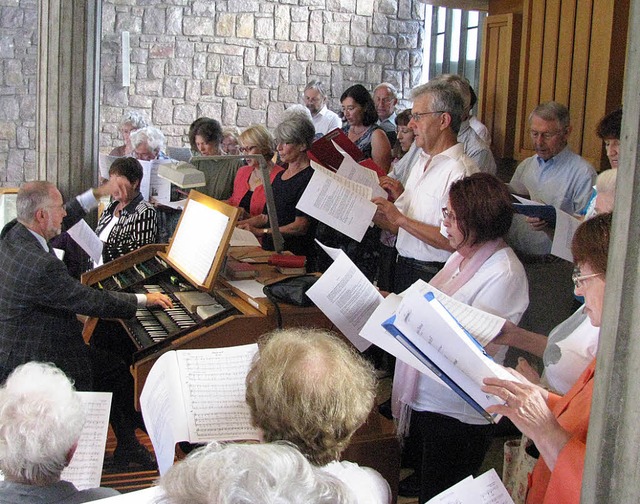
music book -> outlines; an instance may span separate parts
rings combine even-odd
[[[348,137],[340,128],[336,128],[314,142],[313,143],[309,152],[310,158],[335,171],[339,168],[344,158],[343,154],[336,148],[336,144],[341,147],[343,151],[347,152],[355,161],[362,161],[365,157],[363,153]]]
[[[250,411],[245,399],[245,380],[253,358],[259,348],[255,344],[232,347],[171,351],[164,353],[153,366],[148,376],[140,397],[140,405],[149,436],[153,444],[160,473],[164,474],[173,463],[176,443],[182,441],[201,443],[213,441],[261,440],[260,430],[251,425]]]
[[[516,213],[518,213],[530,217],[538,218],[547,222],[551,227],[555,226],[556,216],[556,208],[550,205],[534,204],[512,203],[513,207]]]
[[[397,339],[414,357],[429,369],[489,422],[499,421],[499,415],[490,415],[485,408],[501,403],[498,398],[481,390],[484,378],[493,377],[508,380],[517,380],[505,368],[495,363],[484,351],[482,346],[441,303],[433,292],[429,291],[424,294],[415,289],[403,298],[394,314],[382,323],[384,329]]]

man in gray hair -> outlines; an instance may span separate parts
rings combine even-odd
[[[388,192],[393,203],[385,198],[376,198],[372,201],[378,206],[374,221],[378,226],[397,235],[396,247],[398,252],[394,291],[401,292],[419,279],[428,281],[441,269],[453,250],[448,241],[440,232],[441,212],[447,204],[450,185],[457,180],[478,170],[476,163],[465,155],[463,145],[456,141],[465,105],[460,94],[450,82],[431,81],[414,89],[412,95],[414,101],[409,125],[414,131],[416,144],[421,150],[416,163],[412,166],[405,187],[399,181],[388,177],[382,177],[379,184]]]
[[[305,106],[309,109],[316,134],[323,135],[337,128],[342,128],[342,121],[336,113],[327,108],[327,96],[324,86],[321,81],[313,80],[305,86],[303,97]]]
[[[373,93],[373,98],[378,116],[378,125],[388,134],[392,147],[396,140],[396,113],[395,109],[398,102],[398,93],[396,87],[387,82],[383,82],[375,87]]]

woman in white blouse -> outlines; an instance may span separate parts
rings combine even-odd
[[[513,214],[510,195],[505,185],[494,176],[484,173],[476,173],[451,184],[447,206],[443,210],[442,232],[456,250],[430,284],[457,300],[485,311],[497,314],[517,324],[528,305],[528,286],[524,268],[513,251],[502,239],[510,227]],[[409,436],[405,441],[405,461],[414,467],[420,489],[418,502],[424,502],[457,482],[478,471],[491,442],[493,426],[433,374],[422,374],[398,361],[394,380],[393,401],[394,416],[399,419],[399,429],[401,433],[409,426]],[[506,353],[506,346],[500,351],[496,346],[491,353]]]

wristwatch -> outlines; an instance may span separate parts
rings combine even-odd
[[[263,230],[263,234],[265,235],[269,234],[270,229],[268,228],[264,228]]]

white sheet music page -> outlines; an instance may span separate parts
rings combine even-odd
[[[342,154],[344,158],[339,168],[336,173],[349,179],[371,188],[372,190],[372,197],[382,197],[386,199],[388,195],[386,191],[380,187],[377,173],[373,170],[359,164],[345,151],[333,141],[332,142],[335,148]]]
[[[382,295],[356,266],[342,250],[332,249],[317,242],[325,251],[330,250],[330,257],[335,257],[333,263],[307,292],[308,296],[353,344],[360,351],[364,351],[370,346],[370,342],[358,335],[371,315],[383,299]]]
[[[296,208],[355,240],[361,241],[374,216],[377,206],[371,202],[372,194],[371,188],[358,183],[324,169],[315,171],[311,179],[298,203]]]
[[[102,254],[104,244],[89,225],[82,219],[75,224],[75,225],[68,229],[68,233],[73,239],[91,258],[96,263],[100,261]]]
[[[426,504],[513,504],[513,501],[496,472],[495,469],[491,469],[475,479],[471,476],[468,477],[426,502]]]
[[[556,223],[551,250],[551,254],[573,263],[573,255],[571,251],[571,243],[576,230],[582,222],[571,215],[556,208]]]
[[[169,252],[169,256],[175,264],[179,265],[182,271],[196,280],[199,284],[203,284],[208,275],[221,242],[229,217],[195,200],[190,200],[184,210],[184,214],[177,229]]]
[[[423,280],[417,280],[408,290],[416,289],[423,295],[429,292],[433,292],[436,298],[481,345],[485,346],[493,340],[500,332],[507,319],[498,316],[478,309],[458,301],[440,291]]]
[[[62,472],[61,479],[72,482],[79,490],[100,487],[109,421],[109,417],[112,394],[108,392],[78,392],[84,405],[85,411],[85,421],[78,444],[77,448],[69,465]]]
[[[256,344],[215,349],[185,350],[177,352],[182,384],[182,389],[188,421],[189,441],[194,442],[245,440],[261,440],[260,430],[251,425],[250,411],[245,399],[246,388],[245,380],[253,358],[258,349]]]
[[[153,445],[160,474],[164,474],[173,464],[175,456],[175,446],[177,442],[188,440],[188,430],[177,359],[175,351],[169,351],[160,356],[153,366],[145,382],[140,398],[140,406],[149,437]]]

